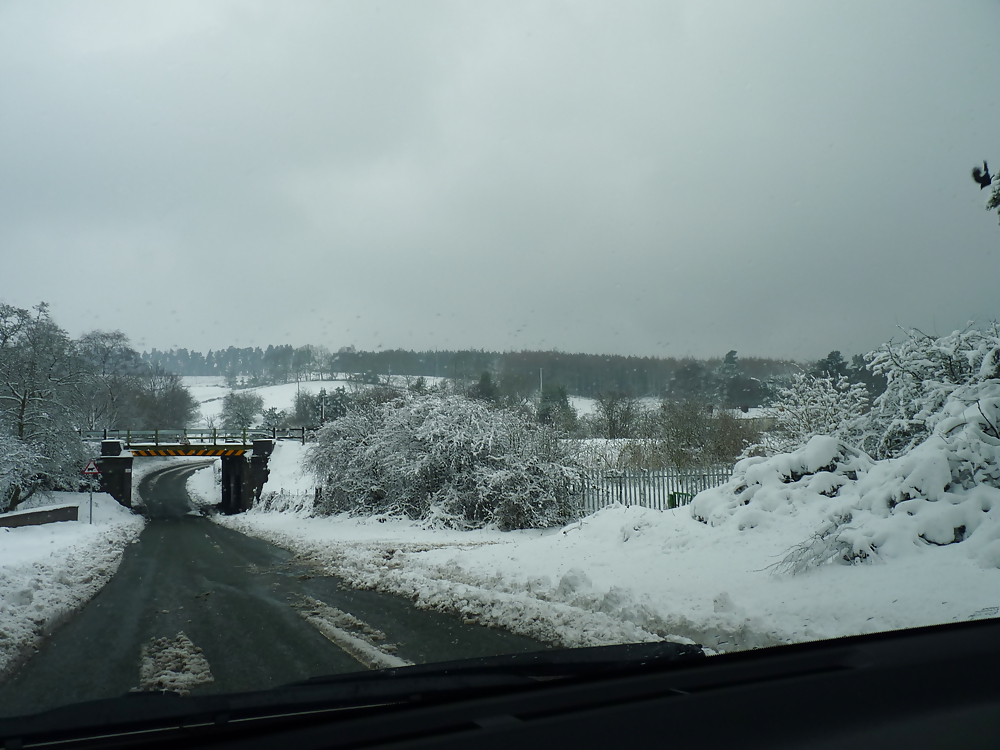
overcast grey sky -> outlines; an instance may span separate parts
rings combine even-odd
[[[1000,171],[1000,2],[976,2],[584,2],[88,2],[56,3],[0,1],[0,301],[24,307],[48,300],[57,321],[75,335],[94,328],[124,330],[138,348],[196,348],[277,344],[405,348],[545,349],[666,356],[741,354],[804,358],[869,350],[908,325],[939,333],[1000,316],[1000,227],[970,175],[972,165],[991,156]]]

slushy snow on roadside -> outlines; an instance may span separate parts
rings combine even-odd
[[[143,519],[122,506],[106,493],[94,493],[93,525],[89,523],[88,495],[81,493],[53,492],[31,499],[31,508],[71,503],[80,505],[79,520],[12,528],[0,527],[0,675],[15,667],[40,639],[98,592],[116,572],[126,545],[136,540],[144,525]]]

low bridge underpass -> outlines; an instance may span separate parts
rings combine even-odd
[[[216,430],[192,431],[123,431],[109,435],[109,431],[82,433],[84,440],[101,440],[101,457],[96,462],[101,472],[100,480],[101,488],[127,507],[132,508],[132,466],[135,458],[150,457],[212,457],[222,459],[222,496],[220,508],[223,513],[232,514],[249,510],[255,498],[259,498],[268,476],[268,459],[274,449],[275,439],[270,436],[259,436],[254,433],[223,433]]]

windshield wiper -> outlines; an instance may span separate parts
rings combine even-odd
[[[327,685],[403,679],[437,679],[443,682],[453,678],[467,681],[476,678],[487,678],[510,684],[519,684],[563,678],[601,676],[653,669],[682,660],[705,657],[705,653],[700,645],[661,641],[657,642],[554,650],[493,656],[384,669],[361,673],[338,674],[312,678],[285,686],[292,687],[323,684]]]

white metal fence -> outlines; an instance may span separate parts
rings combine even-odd
[[[636,505],[663,510],[688,504],[698,492],[725,483],[731,476],[733,467],[722,465],[696,468],[672,468],[653,470],[636,469],[591,471],[584,475],[582,491],[582,504],[584,512],[590,514],[610,504]]]

